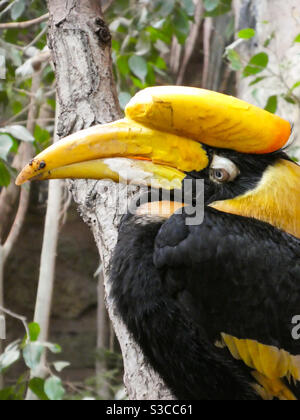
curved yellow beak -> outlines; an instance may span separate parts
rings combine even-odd
[[[16,184],[20,185],[27,181],[61,178],[111,179],[117,182],[121,181],[139,184],[143,183],[157,187],[169,189],[180,188],[186,173],[194,170],[199,171],[208,166],[208,158],[201,144],[187,138],[149,128],[130,120],[125,119],[113,123],[95,126],[76,133],[51,146],[33,159],[22,171],[17,178]]]

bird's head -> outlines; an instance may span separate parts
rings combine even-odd
[[[232,97],[200,89],[170,86],[145,89],[135,96],[126,108],[126,117],[122,120],[108,124],[95,126],[76,133],[53,145],[38,155],[25,167],[16,180],[18,186],[29,180],[41,180],[59,178],[111,179],[117,182],[124,181],[169,190],[181,189],[185,178],[204,179],[206,204],[220,211],[263,220],[300,238],[300,167],[289,159],[282,149],[290,138],[291,128],[289,123],[277,116]],[[174,205],[173,211],[181,206]]]

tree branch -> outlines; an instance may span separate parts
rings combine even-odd
[[[29,203],[29,197],[30,191],[28,186],[24,186],[21,191],[18,210],[14,221],[8,237],[3,246],[3,253],[4,251],[3,260],[4,265],[9,255],[19,236],[22,226],[23,226],[28,207]]]
[[[42,16],[28,21],[22,22],[17,22],[1,23],[0,26],[0,30],[9,29],[25,29],[37,24],[39,24],[48,20],[49,16],[49,13],[42,15]]]
[[[17,1],[18,0],[15,0],[13,1],[5,8],[0,12],[0,18],[12,8]]]
[[[46,25],[40,32],[29,44],[22,48],[26,53],[26,50],[37,43],[43,36],[47,31],[48,29]]]
[[[204,62],[203,66],[202,81],[202,88],[206,88],[207,86],[208,75],[209,71],[210,53],[210,44],[212,29],[212,18],[206,18],[204,22],[203,37]]]
[[[195,48],[196,43],[198,38],[200,28],[202,21],[204,10],[203,0],[197,0],[195,11],[195,22],[193,23],[189,37],[187,39],[186,44],[185,51],[182,64],[177,78],[176,85],[182,85],[187,68]]]
[[[4,313],[15,319],[16,319],[22,322],[27,336],[27,338],[28,340],[30,336],[29,329],[27,322],[27,318],[23,316],[17,314],[7,309],[0,305],[0,312]]]

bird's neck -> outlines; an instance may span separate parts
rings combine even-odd
[[[288,160],[280,160],[274,165],[269,167],[256,188],[240,196],[233,199],[218,201],[209,205],[219,211],[257,219],[268,223],[300,239],[300,166]]]

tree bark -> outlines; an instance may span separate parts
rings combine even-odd
[[[89,127],[95,124],[111,122],[121,117],[112,70],[110,43],[111,39],[109,31],[103,20],[100,0],[47,0],[50,14],[48,43],[55,67],[57,80],[57,90],[60,106],[60,110],[58,129],[58,136],[63,137],[81,129]],[[104,281],[106,290],[108,310],[121,346],[124,361],[125,375],[124,379],[128,394],[130,399],[172,399],[170,393],[166,388],[163,382],[147,364],[139,347],[134,341],[117,315],[113,303],[109,298],[110,287],[108,273],[109,262],[117,240],[118,228],[120,220],[120,207],[137,193],[138,189],[119,186],[110,182],[80,180],[75,182],[70,181],[70,188],[84,220],[92,229],[103,263],[105,277]],[[117,197],[116,202],[111,199]]]
[[[250,27],[256,29],[256,36],[250,41],[244,42],[240,48],[240,53],[243,59],[247,61],[255,54],[262,52],[266,52],[269,57],[269,62],[268,69],[257,76],[269,76],[261,82],[255,86],[249,86],[249,78],[238,77],[237,87],[239,96],[247,101],[263,107],[265,106],[269,97],[273,95],[278,95],[279,100],[277,113],[287,119],[294,123],[294,137],[297,138],[300,130],[300,87],[293,92],[299,99],[298,105],[294,105],[287,102],[281,97],[281,94],[288,91],[294,84],[300,80],[300,44],[293,42],[295,38],[300,32],[300,23],[299,0],[234,0],[234,5],[236,20],[237,30]],[[269,44],[265,47],[265,42],[269,39]],[[252,94],[255,88],[255,95]]]

